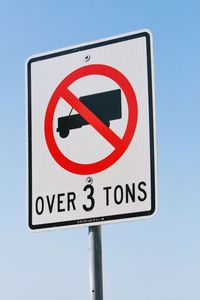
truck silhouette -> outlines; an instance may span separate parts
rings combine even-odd
[[[80,97],[79,100],[99,118],[106,126],[110,127],[110,121],[120,119],[121,117],[121,89],[114,90],[95,94]],[[61,138],[65,138],[69,135],[69,131],[73,129],[81,128],[81,127],[89,124],[81,115],[77,114],[71,115],[73,108],[72,108],[69,115],[62,117],[58,118],[58,126],[57,130]]]

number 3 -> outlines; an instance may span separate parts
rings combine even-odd
[[[89,184],[85,186],[83,190],[84,191],[88,190],[89,188],[90,192],[87,196],[87,200],[88,198],[91,202],[91,204],[88,208],[86,205],[83,205],[83,209],[88,212],[92,210],[93,209],[95,205],[95,201],[93,197],[94,191],[94,187],[91,185]]]

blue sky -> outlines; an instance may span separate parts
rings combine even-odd
[[[0,50],[1,124],[0,128],[1,144],[1,167],[0,178],[1,182],[0,223],[1,240],[0,253],[0,298],[6,300],[14,299],[18,300],[89,299],[88,260],[88,245],[87,228],[59,230],[50,232],[31,233],[26,226],[26,147],[25,124],[25,60],[33,54],[94,40],[148,27],[154,34],[154,43],[158,152],[158,174],[159,210],[154,219],[102,226],[103,238],[104,288],[105,299],[170,300],[200,299],[199,281],[200,273],[200,216],[199,188],[200,174],[200,140],[199,136],[200,104],[199,98],[200,90],[200,37],[199,33],[200,23],[200,2],[195,0],[187,1],[133,1],[95,1],[46,1],[6,1],[0,0]]]

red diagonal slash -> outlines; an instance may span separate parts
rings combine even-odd
[[[121,139],[108,127],[89,109],[68,89],[63,88],[61,97],[69,104],[91,125],[115,148],[117,148],[121,141]]]

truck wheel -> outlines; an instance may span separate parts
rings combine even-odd
[[[59,132],[61,138],[66,138],[69,134],[69,130],[67,130]]]

